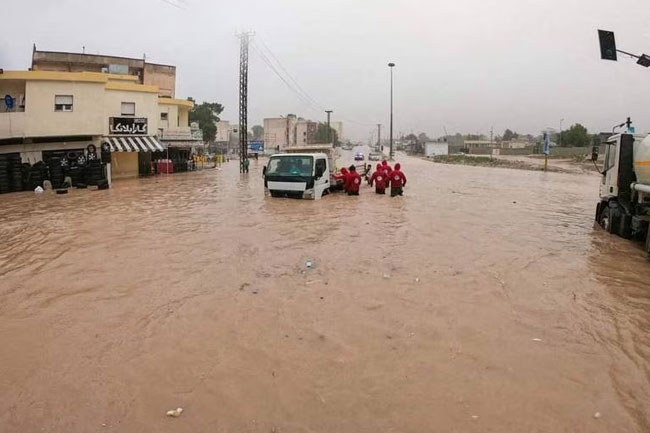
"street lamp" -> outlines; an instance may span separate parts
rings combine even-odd
[[[558,146],[561,147],[561,142],[562,136],[561,138],[562,130],[562,123],[564,120],[564,118],[561,118],[560,121],[560,129],[558,142]]]
[[[390,75],[391,73],[390,80],[390,135],[389,146],[390,144],[389,151],[389,160],[393,160],[393,68],[395,67],[395,63],[391,62],[388,65],[390,69]]]

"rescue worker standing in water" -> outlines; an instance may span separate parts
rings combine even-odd
[[[403,196],[403,188],[406,184],[406,178],[401,170],[401,166],[398,162],[390,173],[389,176],[391,187],[391,197],[394,197],[398,195]]]
[[[348,170],[344,167],[340,170],[340,175],[334,175],[334,179],[338,181],[342,180],[342,184],[339,186],[338,182],[337,183],[335,190],[342,190],[346,192],[347,192],[347,189],[346,189],[348,181],[347,179],[349,175],[349,174]]]
[[[346,182],[346,190],[349,195],[359,196],[359,189],[362,181],[361,176],[357,173],[356,168],[353,164],[349,168],[349,173]]]
[[[388,179],[388,177],[385,170],[381,164],[377,164],[376,170],[370,178],[369,182],[371,187],[375,184],[375,190],[376,194],[385,194],[385,190]]]

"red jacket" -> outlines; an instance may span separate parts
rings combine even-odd
[[[346,191],[351,192],[358,192],[362,181],[361,176],[355,171],[349,173],[347,178],[346,181]]]
[[[407,181],[405,176],[400,169],[401,168],[399,164],[396,164],[395,169],[389,174],[390,178],[391,187],[394,188],[401,187],[405,186]]]
[[[342,180],[343,182],[344,188],[347,189],[348,178],[350,173],[344,168],[342,168],[340,173],[342,173],[340,175],[336,175],[336,174],[333,176],[335,180]]]
[[[390,174],[391,171],[393,170],[391,166],[385,160],[383,161],[382,162],[382,167]]]
[[[374,182],[376,187],[376,188],[380,190],[381,190],[385,189],[388,181],[388,177],[386,174],[385,170],[383,168],[380,170],[378,170],[373,173],[370,179],[370,186],[372,186]]]

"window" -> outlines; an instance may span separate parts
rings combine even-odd
[[[609,170],[613,168],[616,162],[616,155],[617,147],[615,142],[611,143],[608,143],[607,148],[606,156],[604,166],[605,170]]]
[[[307,177],[312,176],[312,168],[313,158],[310,156],[283,156],[279,157],[274,157],[270,159],[267,169],[266,175],[289,176],[302,176]]]
[[[320,171],[320,173],[324,173],[326,169],[326,160],[324,159],[317,159],[315,165],[315,172],[317,175]]]
[[[161,120],[168,120],[168,113],[166,112],[162,112],[160,116]]]
[[[134,116],[135,114],[135,103],[133,102],[122,102],[121,105],[121,114],[123,115],[130,116]]]
[[[73,111],[73,95],[55,95],[55,111],[69,112]]]

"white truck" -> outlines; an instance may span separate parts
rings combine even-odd
[[[605,155],[603,165],[599,170],[602,175],[600,190],[600,199],[596,211],[596,220],[607,232],[616,234],[624,238],[645,241],[645,251],[650,254],[650,232],[648,228],[650,220],[650,136],[630,133],[615,134],[608,139],[605,148]],[[595,163],[598,158],[598,147],[594,147],[592,159]]]
[[[285,153],[271,155],[267,166],[263,169],[265,193],[274,197],[280,197],[301,198],[317,200],[321,199],[323,195],[328,193],[336,182],[333,177],[335,154],[333,145],[322,145],[293,146],[285,148]]]

